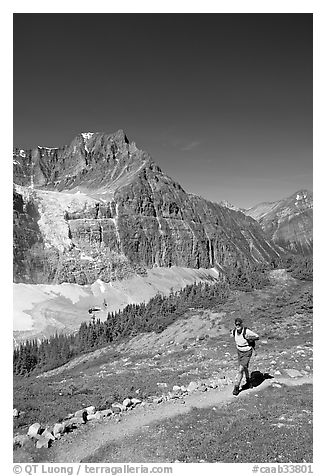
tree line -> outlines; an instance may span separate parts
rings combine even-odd
[[[225,282],[219,282],[214,284],[206,283],[197,283],[187,286],[181,290],[176,292],[171,291],[168,296],[157,295],[150,299],[148,303],[130,304],[123,309],[116,312],[109,312],[106,321],[83,322],[76,333],[71,335],[57,334],[40,342],[35,339],[23,343],[13,352],[13,370],[16,375],[25,375],[35,371],[44,371],[52,369],[64,364],[72,358],[85,352],[94,350],[110,343],[116,342],[124,338],[134,336],[141,333],[153,332],[160,333],[172,323],[190,307],[199,308],[209,308],[225,302],[229,294],[229,285]]]
[[[159,333],[163,331],[190,308],[212,309],[226,301],[232,289],[247,291],[269,285],[268,274],[269,266],[257,265],[249,267],[240,264],[235,268],[226,272],[221,281],[206,283],[195,283],[175,292],[171,291],[168,296],[157,295],[150,299],[148,303],[130,304],[123,309],[116,312],[109,312],[106,321],[83,322],[76,333],[68,335],[62,334],[57,334],[40,342],[35,339],[23,343],[13,352],[13,370],[15,375],[27,375],[33,372],[47,371],[62,365],[80,354],[91,351],[122,339],[135,336],[141,333],[155,332]]]

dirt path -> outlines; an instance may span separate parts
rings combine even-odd
[[[307,376],[302,378],[282,378],[267,380],[257,387],[242,393],[237,397],[232,396],[232,386],[228,386],[221,390],[213,390],[203,393],[197,393],[191,394],[180,400],[173,400],[160,404],[151,404],[137,407],[129,413],[123,414],[121,422],[117,423],[111,419],[106,421],[97,422],[91,421],[87,425],[80,427],[72,433],[66,435],[60,440],[54,443],[53,447],[49,451],[49,457],[48,462],[63,463],[76,463],[90,456],[103,445],[111,441],[115,441],[137,432],[142,428],[160,420],[172,418],[178,415],[187,413],[194,407],[204,408],[216,405],[228,403],[236,399],[246,398],[266,388],[276,382],[288,385],[301,385],[307,383],[312,384],[312,376]]]

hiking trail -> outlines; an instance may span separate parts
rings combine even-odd
[[[292,386],[307,384],[312,384],[313,380],[311,375],[300,378],[288,378],[282,377],[269,379],[264,381],[258,386],[240,393],[237,397],[232,395],[233,385],[228,385],[221,390],[215,389],[211,389],[206,392],[197,392],[189,395],[180,400],[172,400],[159,404],[148,404],[134,408],[131,412],[123,413],[120,421],[118,422],[112,419],[106,421],[96,422],[92,421],[72,432],[67,434],[55,443],[48,451],[48,462],[55,463],[76,463],[86,459],[96,452],[100,447],[110,442],[116,441],[136,433],[144,427],[156,422],[190,412],[193,407],[202,408],[207,408],[217,405],[222,405],[227,404],[239,399],[252,397],[258,392],[276,383]]]

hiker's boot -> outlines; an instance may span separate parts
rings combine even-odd
[[[240,392],[239,387],[240,386],[236,385],[234,386],[233,395],[237,396]]]
[[[253,387],[253,385],[250,380],[248,381],[242,386],[242,390],[252,389]]]

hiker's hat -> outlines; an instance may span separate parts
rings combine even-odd
[[[243,321],[242,319],[238,317],[239,318],[236,318],[234,322],[235,322],[235,326],[237,324],[241,324],[240,325],[244,322]]]

